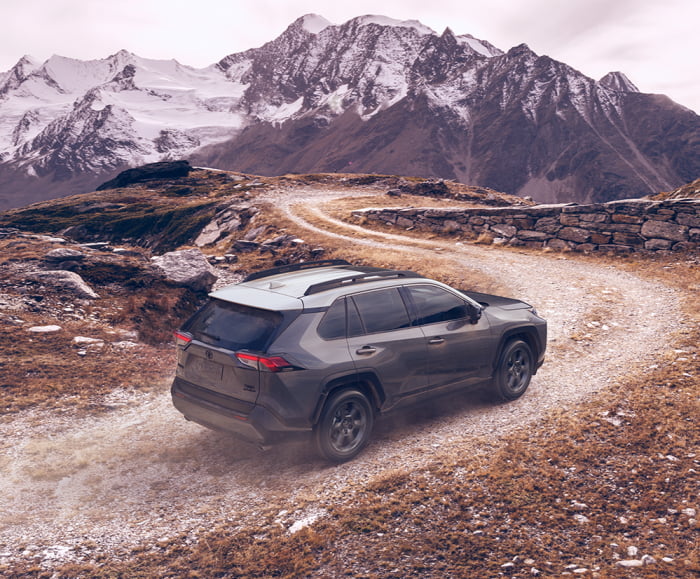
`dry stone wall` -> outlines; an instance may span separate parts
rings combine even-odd
[[[374,208],[353,211],[355,218],[377,221],[403,228],[459,234],[467,238],[490,237],[494,243],[535,248],[549,248],[561,251],[601,252],[669,251],[691,251],[700,247],[700,199],[687,199],[660,201],[636,199],[589,205],[566,204],[523,207],[487,208]]]

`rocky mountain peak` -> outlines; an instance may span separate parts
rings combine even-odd
[[[300,28],[311,34],[317,34],[333,24],[321,16],[316,14],[311,13],[303,16],[296,20],[291,26]]]
[[[3,73],[8,77],[11,76],[19,80],[23,80],[27,78],[29,74],[39,67],[41,63],[29,55],[24,55],[7,73]]]
[[[8,71],[4,73],[0,73],[0,99],[3,99],[9,92],[18,88],[40,64],[29,55],[25,55]]]
[[[400,28],[411,29],[422,35],[427,35],[436,34],[433,30],[416,20],[398,20],[384,16],[378,15],[363,15],[350,20],[344,25],[353,28],[368,26],[372,26],[382,28],[388,28],[393,29]]]
[[[617,71],[615,72],[611,72],[607,74],[598,81],[600,85],[613,90],[623,92],[633,92],[635,93],[640,92],[634,83],[622,72]]]

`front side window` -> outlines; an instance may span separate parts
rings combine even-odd
[[[361,320],[367,333],[375,333],[395,330],[410,327],[410,320],[403,300],[397,288],[390,288],[382,290],[367,292],[354,295],[352,299],[357,306]]]
[[[413,325],[423,325],[461,319],[469,316],[469,310],[467,303],[457,296],[439,287],[427,285],[413,285],[405,287],[416,310],[416,317],[413,321]]]

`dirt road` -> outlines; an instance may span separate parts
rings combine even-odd
[[[497,446],[501,434],[532,424],[553,409],[574,408],[577,402],[596,393],[627,372],[642,370],[667,348],[668,339],[682,324],[674,291],[608,266],[578,261],[555,254],[520,253],[482,246],[452,245],[370,232],[325,218],[317,206],[334,196],[347,195],[347,191],[319,194],[310,190],[304,206],[335,228],[332,236],[347,244],[369,244],[394,252],[406,252],[429,259],[438,254],[452,263],[456,273],[464,269],[478,270],[500,280],[510,294],[532,303],[549,323],[550,339],[547,361],[522,399],[505,405],[486,404],[476,396],[458,397],[378,422],[374,440],[359,458],[347,464],[328,466],[300,445],[262,451],[187,422],[172,408],[166,383],[155,395],[116,390],[107,397],[113,411],[97,416],[76,415],[70,408],[60,412],[30,411],[0,418],[0,561],[35,560],[48,565],[69,560],[91,560],[96,553],[117,554],[137,545],[153,545],[184,533],[193,542],[199,533],[222,523],[234,527],[284,525],[292,531],[322,515],[329,504],[352,501],[354,492],[374,477],[388,470],[418,469],[442,456],[471,454],[487,440]],[[326,226],[308,224],[291,201],[280,205],[300,228],[323,232]]]

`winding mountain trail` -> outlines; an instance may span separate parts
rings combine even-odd
[[[378,420],[373,441],[357,459],[345,464],[329,466],[302,445],[286,445],[263,451],[187,422],[172,408],[167,383],[156,394],[115,391],[106,398],[112,412],[86,417],[68,409],[51,412],[32,410],[0,418],[0,561],[33,560],[48,565],[71,560],[92,560],[96,554],[118,555],[137,545],[152,545],[184,535],[184,541],[196,541],[198,535],[221,524],[234,528],[282,524],[293,531],[320,516],[333,504],[352,503],[354,494],[375,476],[387,471],[411,471],[450,457],[475,455],[486,445],[498,446],[500,435],[531,426],[551,411],[569,409],[629,373],[643,371],[667,349],[672,334],[682,326],[678,295],[673,290],[604,264],[579,261],[556,255],[456,244],[372,231],[328,217],[321,209],[329,200],[351,194],[346,190],[321,192],[311,189],[289,195],[270,193],[275,204],[298,229],[312,231],[347,245],[371,245],[394,253],[446,260],[455,273],[473,269],[500,281],[510,295],[532,303],[549,323],[548,358],[523,398],[501,406],[484,402],[479,396],[455,396],[430,406]]]

